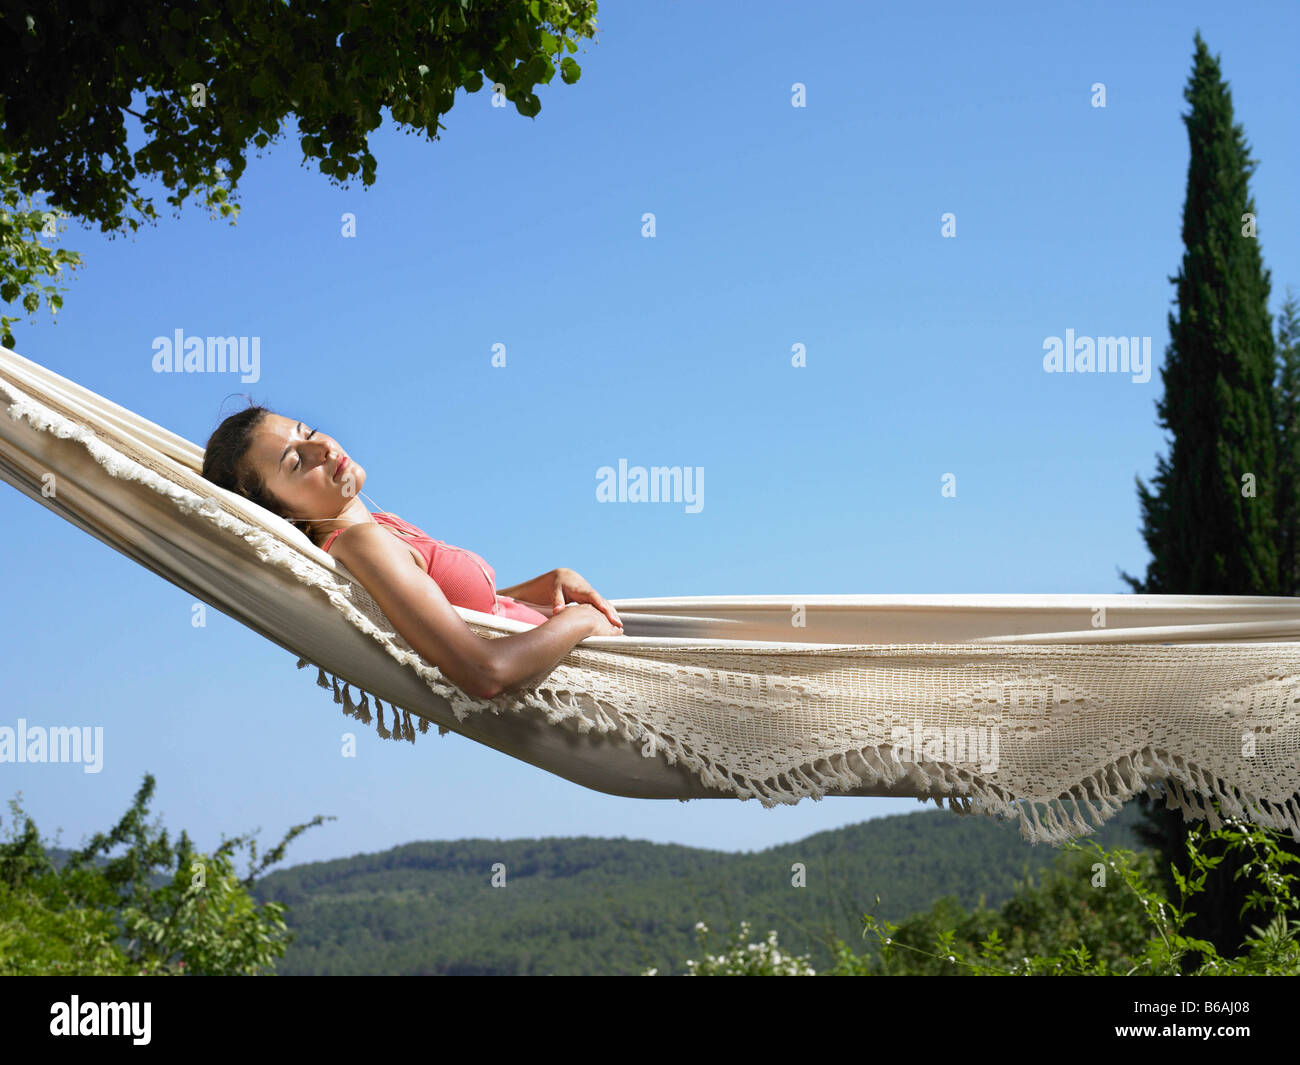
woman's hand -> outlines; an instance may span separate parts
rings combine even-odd
[[[558,608],[554,616],[571,613],[580,615],[588,629],[588,635],[599,636],[625,635],[623,628],[610,622],[608,616],[598,608],[591,604],[574,601],[566,604],[563,608]]]
[[[549,583],[548,596],[554,613],[564,608],[567,603],[583,603],[590,604],[602,613],[617,629],[622,630],[622,622],[614,609],[582,576],[572,569],[560,567],[545,576]]]

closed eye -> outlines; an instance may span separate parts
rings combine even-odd
[[[302,463],[300,455],[296,455],[297,462],[293,469],[295,471],[301,467]],[[316,434],[317,430],[313,429],[310,433],[307,434],[306,439],[311,439]]]

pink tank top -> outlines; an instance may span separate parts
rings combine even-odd
[[[376,522],[389,529],[420,552],[426,561],[426,569],[452,604],[463,608],[507,617],[538,625],[548,619],[545,615],[506,596],[496,594],[495,572],[487,562],[475,553],[432,538],[417,527],[392,514],[375,511],[372,515]],[[328,553],[334,539],[344,530],[337,530],[329,534],[321,547]]]

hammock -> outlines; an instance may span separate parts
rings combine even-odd
[[[1026,840],[1057,842],[1090,832],[1143,790],[1217,829],[1221,815],[1300,833],[1300,602],[1280,597],[1084,595],[823,595],[614,599],[627,635],[585,639],[537,685],[487,701],[467,695],[411,650],[355,578],[287,521],[201,478],[201,448],[33,362],[0,347],[0,478],[108,545],[294,654],[350,717],[376,726],[381,737],[413,742],[432,722],[601,793],[640,798],[757,798],[765,807],[831,796],[910,796],[955,810],[1016,819]],[[492,639],[530,628],[526,623],[456,607],[473,631]]]

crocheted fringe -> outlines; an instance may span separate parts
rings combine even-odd
[[[637,719],[635,705],[618,708],[565,688],[541,687],[490,700],[476,700],[449,684],[446,695],[459,721],[474,711],[530,708],[541,711],[551,725],[569,724],[580,732],[616,733],[640,747],[643,757],[663,756],[670,766],[680,759],[707,786],[772,807],[862,787],[891,786],[908,780],[931,794],[923,799],[962,816],[979,815],[1018,820],[1020,835],[1030,843],[1056,843],[1091,834],[1136,794],[1164,795],[1168,808],[1180,810],[1187,820],[1205,819],[1213,830],[1222,826],[1221,814],[1287,832],[1300,842],[1300,795],[1281,803],[1259,799],[1178,757],[1168,759],[1149,749],[1138,750],[1100,769],[1061,796],[1047,801],[1016,796],[966,769],[938,760],[920,762],[902,761],[890,744],[869,744],[785,770],[774,778],[760,779],[714,764],[705,754]],[[400,725],[393,706],[395,730],[387,729],[378,697],[380,737],[414,740],[410,711],[403,710]],[[319,668],[317,685],[334,690],[345,714],[359,717],[362,711],[353,709],[345,684],[340,698],[337,677],[330,683]],[[420,717],[420,732],[428,731],[428,720]],[[440,736],[450,730],[439,724]]]
[[[393,716],[393,729],[389,728],[385,721],[383,704],[378,696],[373,696],[358,687],[360,702],[355,702],[351,694],[352,685],[318,666],[317,685],[333,692],[334,702],[341,705],[342,713],[367,725],[371,724],[370,699],[373,697],[377,716],[376,731],[381,738],[415,743],[416,733],[415,723],[409,710],[401,709],[390,703],[389,707]],[[420,733],[428,732],[429,721],[417,713]],[[312,664],[300,657],[297,662],[297,668],[302,669]],[[439,735],[446,735],[450,730],[440,724]]]
[[[766,809],[864,787],[890,786],[908,780],[932,794],[922,799],[960,815],[980,815],[1017,820],[1021,837],[1031,843],[1058,843],[1091,834],[1139,793],[1166,797],[1168,808],[1181,810],[1186,820],[1207,820],[1212,830],[1222,826],[1221,814],[1289,833],[1300,843],[1300,793],[1281,803],[1260,799],[1205,770],[1145,748],[1116,759],[1058,797],[1047,800],[1020,797],[966,769],[938,760],[915,762],[900,760],[890,743],[870,744],[785,770],[774,778],[761,779],[714,764],[704,753],[637,720],[635,705],[613,708],[590,694],[585,707],[573,691],[560,688],[540,688],[513,693],[513,706],[541,710],[551,724],[569,723],[580,732],[616,732],[629,742],[640,744],[643,757],[663,756],[670,765],[679,759],[707,785],[744,799],[757,798]],[[1218,799],[1219,811],[1208,800]]]
[[[1019,797],[966,769],[938,760],[905,763],[888,743],[867,745],[788,769],[774,778],[760,779],[718,765],[684,741],[663,734],[637,718],[635,704],[616,709],[587,692],[585,698],[568,688],[541,687],[490,700],[476,700],[453,686],[445,693],[458,720],[485,707],[498,714],[507,708],[540,710],[551,725],[568,724],[580,732],[616,733],[640,747],[643,757],[663,756],[670,766],[680,759],[707,786],[736,795],[743,800],[756,798],[766,809],[865,787],[891,786],[909,780],[930,796],[920,799],[963,816],[978,815],[1017,820],[1021,837],[1029,842],[1056,844],[1093,833],[1138,793],[1165,798],[1168,809],[1179,809],[1187,820],[1207,820],[1212,830],[1222,827],[1221,814],[1287,832],[1300,842],[1300,794],[1280,803],[1262,800],[1178,757],[1168,759],[1147,748],[1120,757],[1069,789],[1065,795],[1048,800]],[[408,710],[396,731],[387,730],[380,710],[379,736],[415,740]],[[317,684],[330,689],[322,668]],[[345,684],[343,703],[344,713],[350,713]],[[428,721],[420,717],[420,731],[427,731]],[[440,736],[450,730],[439,724]]]

